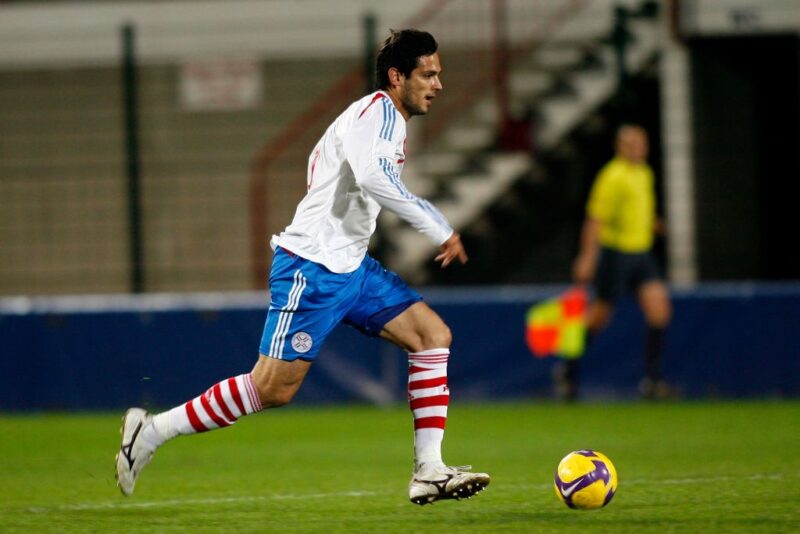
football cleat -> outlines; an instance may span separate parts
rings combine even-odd
[[[120,450],[116,456],[116,472],[115,477],[119,488],[123,495],[129,496],[133,493],[136,480],[141,471],[151,460],[155,449],[148,445],[142,438],[142,431],[147,425],[152,424],[152,416],[140,408],[130,408],[122,418],[122,426],[120,430],[122,437]]]
[[[639,382],[638,389],[641,396],[647,400],[666,400],[675,399],[680,398],[679,391],[668,383],[662,380],[653,381],[652,379],[646,377]]]
[[[455,467],[439,465],[426,470],[425,464],[422,464],[413,475],[409,485],[409,498],[411,502],[421,505],[429,504],[442,499],[457,499],[469,498],[486,488],[490,481],[490,476],[485,473],[476,473],[470,472],[471,466],[463,466]]]

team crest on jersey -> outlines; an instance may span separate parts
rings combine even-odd
[[[307,353],[311,348],[313,344],[313,341],[310,335],[303,331],[295,333],[291,340],[291,344],[295,351],[299,353]]]

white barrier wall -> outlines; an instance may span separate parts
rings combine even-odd
[[[401,2],[358,0],[238,0],[220,1],[206,0],[193,2],[174,1],[158,2],[88,2],[0,4],[0,66],[79,64],[105,64],[118,62],[121,53],[119,29],[124,23],[132,23],[139,30],[140,58],[143,62],[170,62],[200,55],[256,55],[260,57],[327,57],[358,56],[362,49],[362,19],[366,13],[374,13],[382,27],[397,26],[418,11],[429,0],[405,0]]]
[[[681,26],[685,33],[693,35],[742,35],[764,33],[791,33],[800,32],[800,3],[796,0],[681,0]]]

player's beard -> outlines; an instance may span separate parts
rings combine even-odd
[[[408,116],[423,115],[427,114],[428,109],[422,107],[418,104],[413,101],[410,97],[411,92],[407,89],[405,90],[401,101],[404,108],[410,115]]]

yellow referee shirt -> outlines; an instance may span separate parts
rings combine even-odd
[[[648,250],[652,247],[655,216],[655,200],[653,172],[646,163],[636,164],[617,156],[604,166],[598,174],[591,191],[587,205],[588,217],[601,221],[600,240],[602,246],[628,253],[640,253]]]

